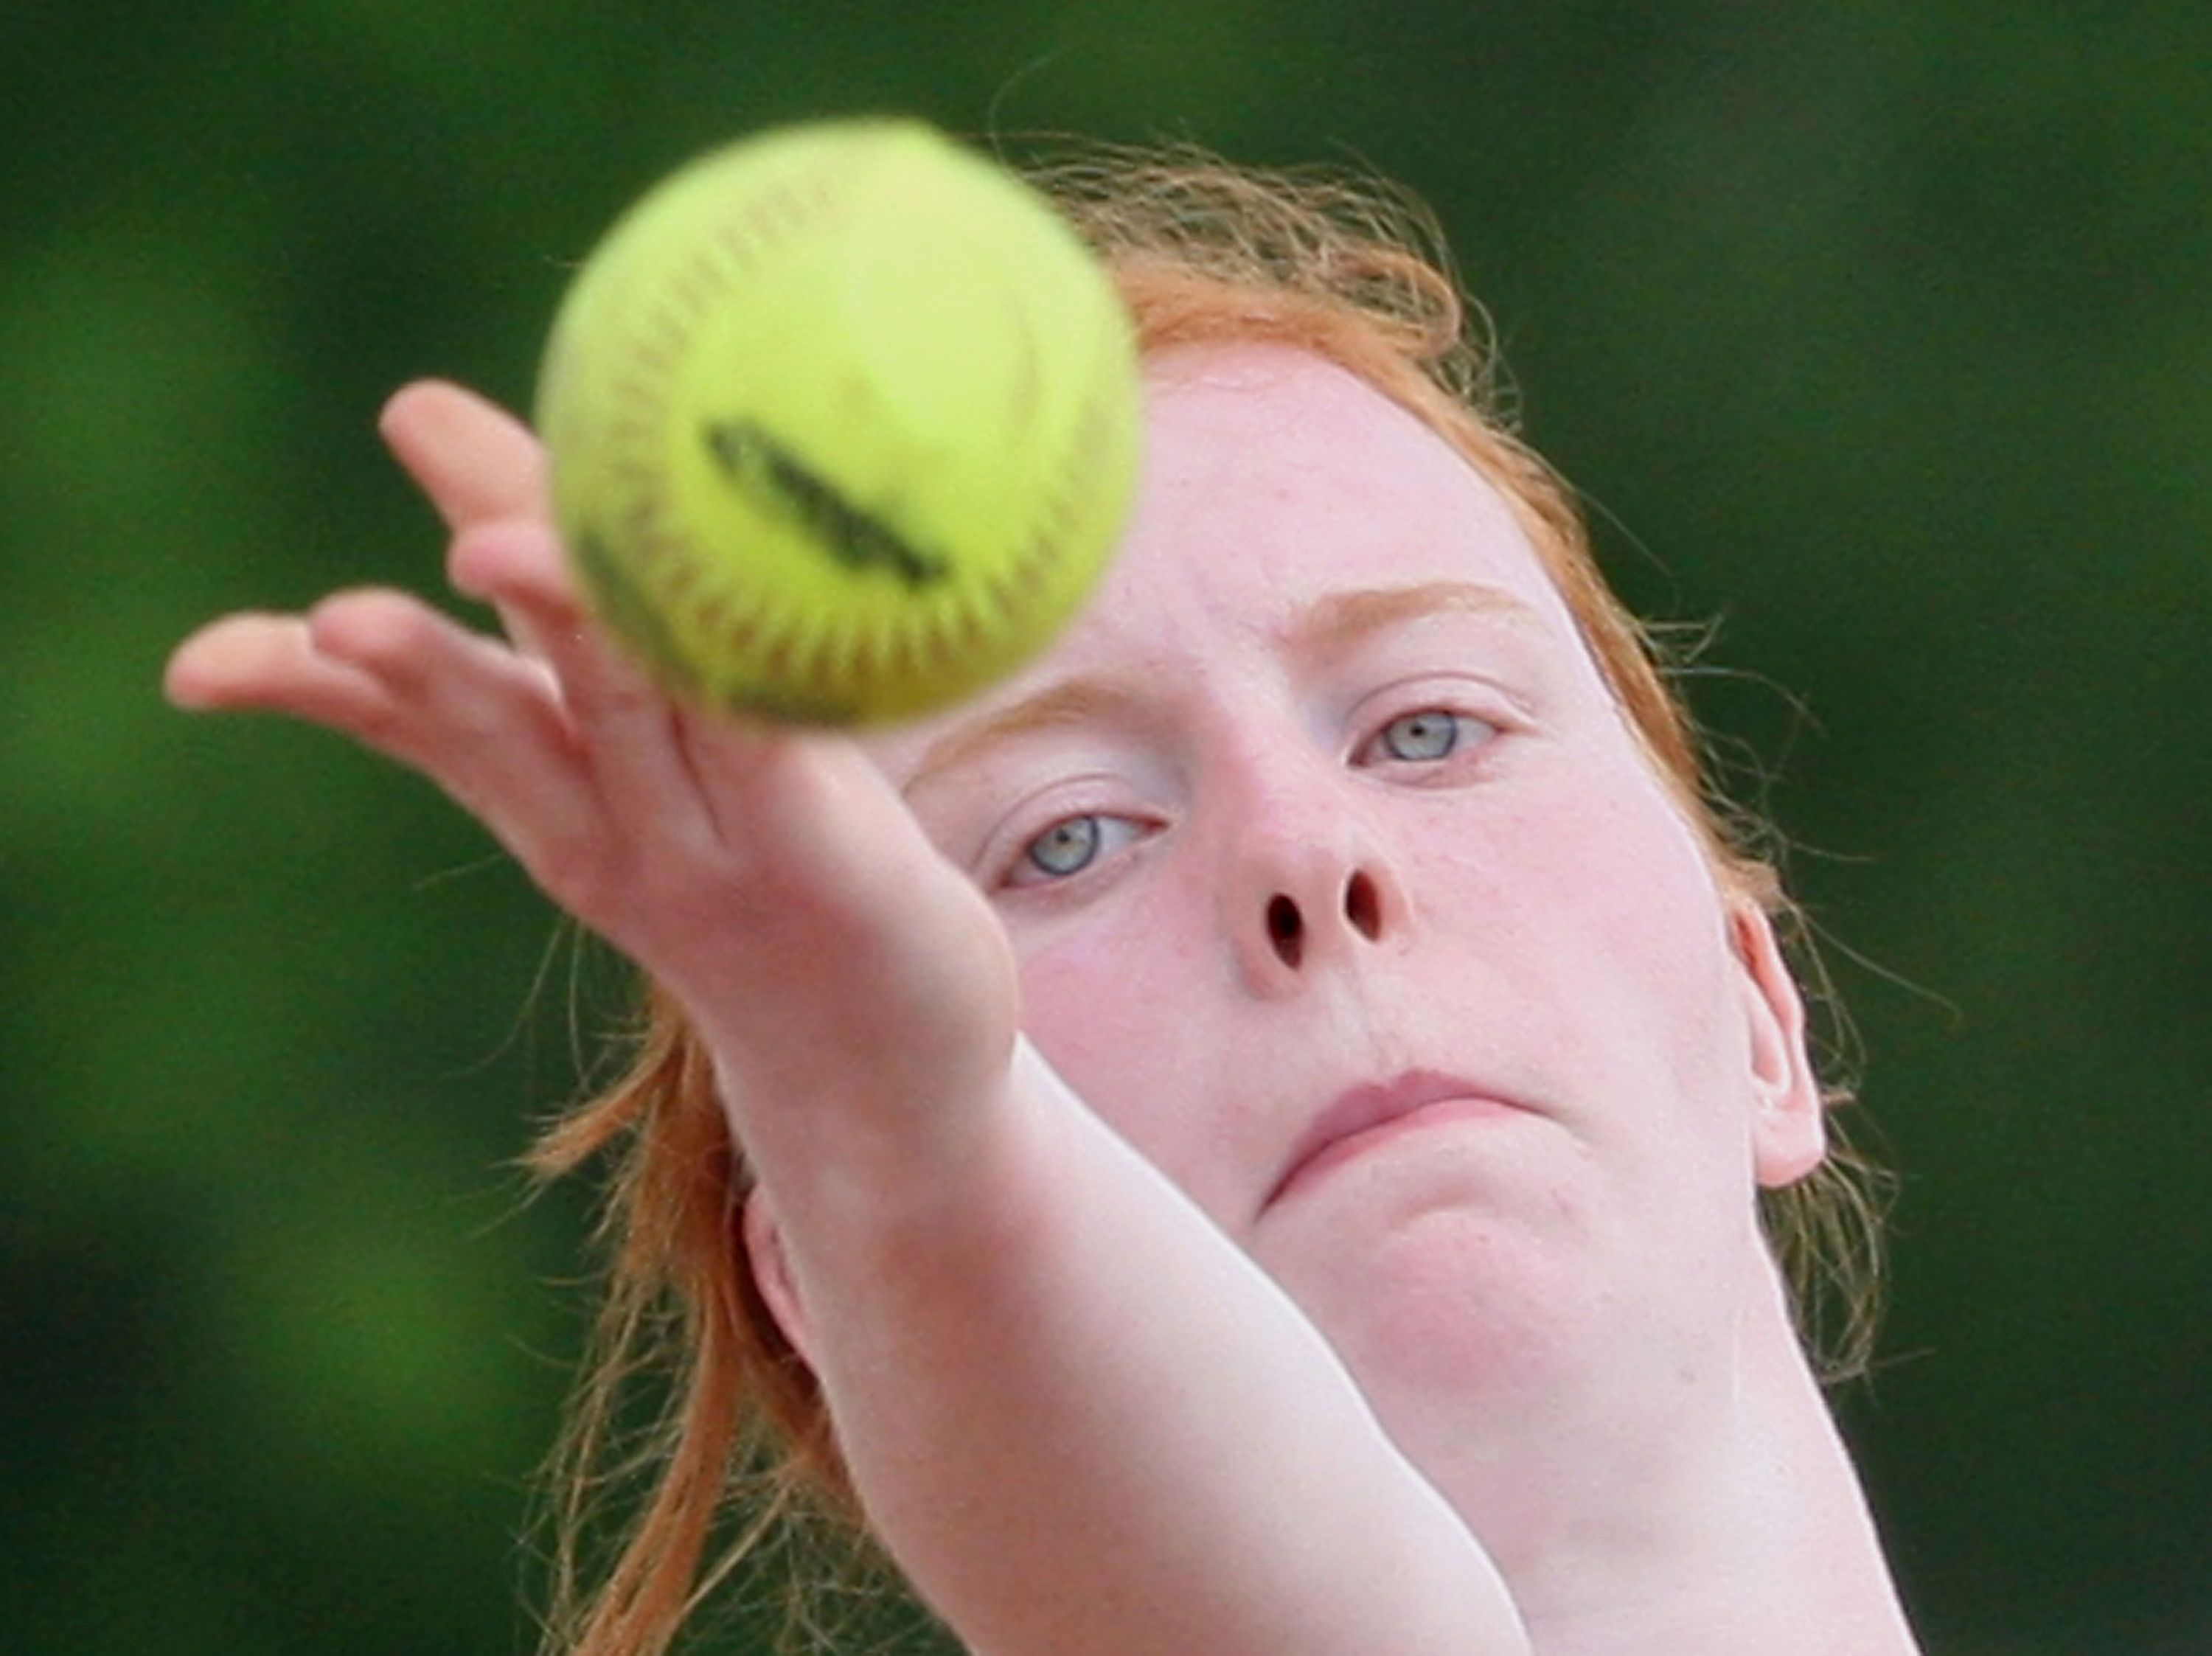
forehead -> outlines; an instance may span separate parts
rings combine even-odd
[[[1419,419],[1340,367],[1310,354],[1279,345],[1237,343],[1182,347],[1147,360],[1145,470],[1132,520],[1099,590],[1054,646],[1008,682],[971,706],[870,742],[886,769],[901,774],[945,731],[1063,679],[1105,672],[1191,684],[1243,652],[1271,649],[1346,594],[1384,595],[1453,585],[1490,595],[1596,682],[1573,620],[1510,504],[1471,464]]]
[[[1574,623],[1510,504],[1473,464],[1419,419],[1336,363],[1282,345],[1237,343],[1181,348],[1147,362],[1147,452],[1141,496],[1097,613],[1112,614],[1115,595],[1183,579],[1215,586],[1233,585],[1272,592],[1286,604],[1333,582],[1357,587],[1437,578],[1482,582],[1509,592],[1571,636]]]

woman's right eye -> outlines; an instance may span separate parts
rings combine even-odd
[[[1021,846],[1017,863],[1006,881],[1010,886],[1033,885],[1065,880],[1085,870],[1109,852],[1135,840],[1142,826],[1127,816],[1091,811],[1067,816],[1054,822]]]

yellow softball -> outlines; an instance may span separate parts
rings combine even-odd
[[[1007,170],[915,121],[828,121],[769,131],[704,156],[653,188],[621,218],[577,275],[556,315],[540,379],[536,419],[550,458],[554,513],[587,598],[616,634],[677,695],[781,720],[838,725],[896,719],[957,702],[1010,671],[1042,646],[1076,610],[1106,564],[1133,495],[1139,450],[1140,398],[1132,326],[1104,270],[1052,206]]]

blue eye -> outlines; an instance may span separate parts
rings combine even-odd
[[[1027,843],[1023,851],[1028,868],[1048,878],[1064,878],[1080,871],[1096,859],[1103,840],[1101,818],[1091,813],[1058,821]]]
[[[1127,816],[1103,811],[1076,813],[1056,820],[1021,846],[1012,867],[1002,877],[1005,884],[1015,887],[1037,885],[1070,880],[1146,836],[1158,825]]]
[[[1432,762],[1448,756],[1458,749],[1471,721],[1443,709],[1425,709],[1399,716],[1387,723],[1378,733],[1376,743],[1383,757],[1405,762]]]

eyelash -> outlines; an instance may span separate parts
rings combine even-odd
[[[1013,864],[999,883],[1011,889],[1030,889],[1073,882],[1096,866],[1100,858],[1132,843],[1148,829],[1146,822],[1130,814],[1096,810],[1071,813],[1055,819],[1018,846]],[[1435,767],[1463,757],[1472,738],[1478,751],[1501,733],[1502,727],[1493,720],[1447,707],[1429,705],[1395,714],[1361,741],[1350,754],[1354,764],[1368,767]],[[1448,720],[1450,741],[1441,752],[1428,756],[1377,751],[1391,740],[1391,732],[1421,720]],[[1049,842],[1080,824],[1089,824],[1089,845],[1077,845],[1082,860],[1065,869],[1049,866],[1040,852]],[[1102,831],[1109,823],[1118,827],[1121,837]]]

